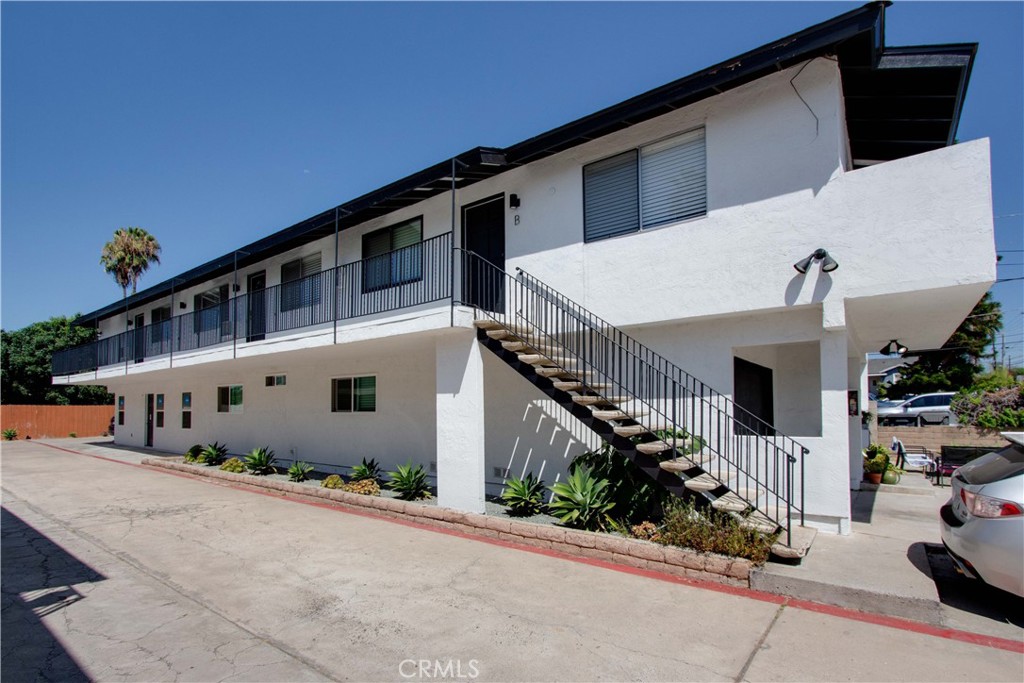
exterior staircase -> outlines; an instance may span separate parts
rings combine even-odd
[[[481,344],[610,444],[671,494],[737,516],[741,525],[768,534],[781,533],[771,552],[780,559],[799,560],[807,553],[816,531],[803,525],[802,494],[804,447],[753,416],[722,395],[546,285],[519,269],[515,277],[470,252],[462,252],[464,268],[462,303],[477,308],[476,333]]]

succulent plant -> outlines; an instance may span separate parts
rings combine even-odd
[[[296,461],[288,468],[287,473],[290,481],[295,482],[301,482],[307,480],[309,475],[315,468],[311,465],[302,461]]]
[[[219,465],[227,454],[227,446],[215,442],[204,447],[198,456],[197,461],[209,466]]]
[[[273,465],[276,460],[275,453],[267,446],[255,448],[247,454],[245,465],[250,472],[255,475],[262,475],[273,474],[277,472],[276,468]]]
[[[560,519],[567,526],[589,530],[599,530],[604,528],[607,523],[609,510],[616,504],[609,499],[608,480],[595,478],[589,468],[582,466],[574,469],[564,482],[558,482],[549,487],[555,495],[548,507],[552,514]]]
[[[2,430],[2,439],[9,441],[16,440],[18,436],[18,431],[14,428],[8,428]]]
[[[542,504],[543,482],[535,479],[531,471],[525,478],[510,477],[505,483],[505,487],[501,494],[502,499],[508,504],[511,514],[519,516],[527,516],[535,514],[540,510]]]
[[[321,488],[338,489],[343,488],[345,484],[344,479],[339,475],[333,474],[325,478],[321,483]]]
[[[361,464],[354,466],[350,477],[351,481],[359,481],[369,479],[375,480],[379,479],[381,473],[378,465],[375,459],[367,460],[363,458]]]
[[[230,458],[221,465],[220,466],[220,470],[236,473],[243,473],[246,469],[246,465],[239,458]]]
[[[200,444],[195,444],[188,449],[184,454],[184,458],[185,462],[198,462],[199,456],[205,448]]]
[[[359,480],[354,480],[344,485],[342,489],[347,492],[372,496],[378,496],[382,493],[379,483],[374,479],[361,479]]]
[[[413,466],[410,460],[404,465],[398,465],[395,471],[387,472],[390,479],[387,486],[392,490],[398,493],[399,498],[403,500],[417,500],[430,497],[429,488],[426,479],[426,474],[421,464]]]

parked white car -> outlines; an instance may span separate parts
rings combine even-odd
[[[957,424],[956,416],[950,411],[950,404],[956,392],[938,392],[918,395],[900,402],[883,406],[880,401],[877,413],[879,425],[909,425],[924,426],[928,424]]]
[[[940,510],[940,526],[942,541],[958,570],[963,574],[1024,598],[1024,510],[1024,433],[1003,433],[1011,442],[1009,446],[976,459],[956,469],[951,478],[951,498]]]

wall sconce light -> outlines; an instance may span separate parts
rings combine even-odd
[[[179,308],[183,310],[187,308],[187,306],[186,302],[182,301],[180,301],[179,304]]]
[[[234,284],[233,287],[233,291],[237,293],[238,292],[239,292],[241,288],[240,285],[236,284]]]
[[[520,198],[518,194],[509,194],[509,208],[514,210],[520,208],[521,203]]]
[[[127,322],[127,327],[131,327],[133,326],[133,322],[130,318]]]
[[[893,339],[884,347],[880,351],[881,354],[888,355],[892,355],[897,354],[901,355],[907,352],[909,348],[896,341],[898,340]]]
[[[800,274],[805,274],[811,266],[814,260],[819,260],[822,262],[821,267],[822,271],[827,273],[836,270],[839,265],[828,253],[824,248],[818,248],[809,256],[792,265]]]

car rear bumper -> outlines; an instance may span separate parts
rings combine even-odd
[[[940,511],[941,536],[944,546],[958,568],[971,578],[977,578],[991,585],[1024,598],[1024,517],[990,519],[973,517],[964,522],[956,518],[950,504],[945,504]]]

